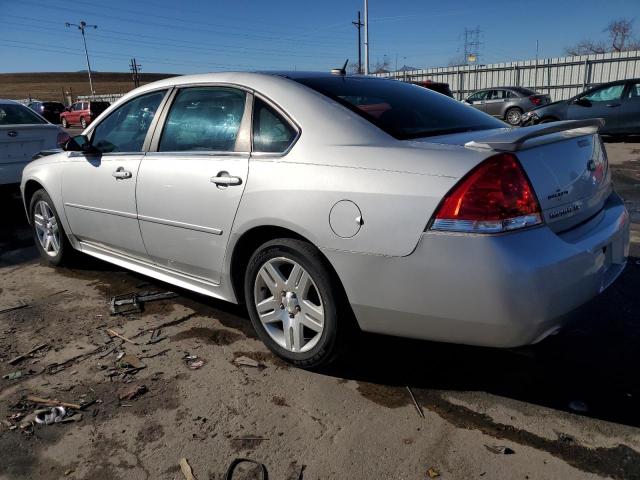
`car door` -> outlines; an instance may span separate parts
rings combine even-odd
[[[147,258],[137,219],[136,198],[136,183],[140,163],[150,139],[150,126],[167,93],[166,89],[143,94],[123,104],[90,130],[89,138],[98,153],[70,152],[68,161],[63,164],[62,191],[65,211],[72,232],[79,240],[139,258]]]
[[[592,90],[570,102],[567,111],[567,119],[605,118],[605,125],[600,133],[612,133],[620,128],[621,118],[622,95],[625,89],[625,83],[608,85]]]
[[[622,98],[622,104],[620,107],[620,117],[618,127],[614,133],[635,134],[640,134],[640,82],[630,82]]]
[[[158,265],[190,276],[218,283],[230,230],[247,180],[250,143],[250,108],[253,95],[241,89],[227,86],[196,86],[180,88],[176,90],[154,136],[151,149],[142,161],[138,177],[137,194],[138,215],[141,233],[149,255]]]
[[[502,110],[506,95],[504,90],[497,89],[490,91],[484,103],[484,111],[489,114],[495,116],[502,116]]]
[[[72,105],[72,108],[68,114],[67,119],[68,123],[78,123],[79,121],[79,111],[80,111],[82,107],[82,103],[81,102],[77,102]]]
[[[486,90],[484,91],[480,91],[476,92],[466,99],[466,102],[475,108],[482,111],[486,111],[485,107],[485,103],[486,99],[490,92]]]

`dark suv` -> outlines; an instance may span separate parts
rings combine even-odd
[[[421,86],[453,98],[452,92],[448,83],[440,82],[436,82],[429,80],[424,81],[415,81],[410,83]]]
[[[515,126],[520,125],[523,113],[527,112],[535,108],[548,104],[550,101],[550,97],[522,87],[503,87],[499,88],[490,88],[477,91],[468,97],[465,101],[474,107],[493,116],[501,118],[511,125]]]
[[[40,101],[34,101],[30,103],[29,102],[28,107],[39,114],[47,120],[52,123],[56,124],[60,123],[60,114],[65,111],[65,107],[62,103],[58,102]]]

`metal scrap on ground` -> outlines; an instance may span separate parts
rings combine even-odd
[[[168,291],[166,292],[145,292],[141,294],[133,293],[119,295],[112,297],[110,304],[111,315],[125,315],[133,313],[139,313],[143,311],[144,305],[147,302],[155,301],[173,298],[179,296],[176,293]]]

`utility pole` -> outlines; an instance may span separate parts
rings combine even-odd
[[[75,26],[81,31],[85,53],[87,65],[90,88],[91,94],[95,94],[92,81],[90,64],[86,42],[85,31],[86,28],[92,28],[97,29],[97,25],[89,25],[84,21],[80,21],[80,24],[75,24],[67,22],[65,24],[66,27],[70,27]]]
[[[369,75],[369,32],[368,9],[368,0],[364,0],[364,28],[365,34],[364,32],[365,38],[364,42],[365,48],[365,67],[364,71],[365,75]]]
[[[361,27],[365,25],[361,22],[361,13],[362,12],[358,11],[358,15],[357,22],[353,20],[352,24],[357,28],[358,42],[358,74],[362,74],[362,67],[361,44]]]
[[[538,71],[539,51],[539,42],[540,41],[536,40],[536,46],[535,65],[535,71],[534,76],[535,74],[534,85],[534,90],[537,90],[537,85],[538,75],[537,77]]]
[[[137,63],[135,58],[131,58],[133,59],[130,59],[130,70],[132,74],[133,83],[135,88],[139,87],[140,85],[139,75],[139,71],[142,66],[143,65],[137,64]]]

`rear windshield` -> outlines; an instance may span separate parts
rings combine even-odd
[[[461,102],[437,94],[425,88],[394,80],[359,77],[346,77],[337,76],[331,77],[299,78],[293,79],[340,103],[363,117],[397,139],[407,139],[486,129],[506,127],[504,123]]]
[[[32,110],[24,106],[17,104],[0,104],[0,125],[38,124],[45,124],[47,121],[33,112]]]
[[[526,88],[519,87],[511,89],[525,96],[538,95],[536,94],[538,93],[533,90],[528,89]]]
[[[91,102],[90,104],[90,108],[91,112],[96,113],[96,114],[101,113],[105,110],[110,106],[110,102]]]

